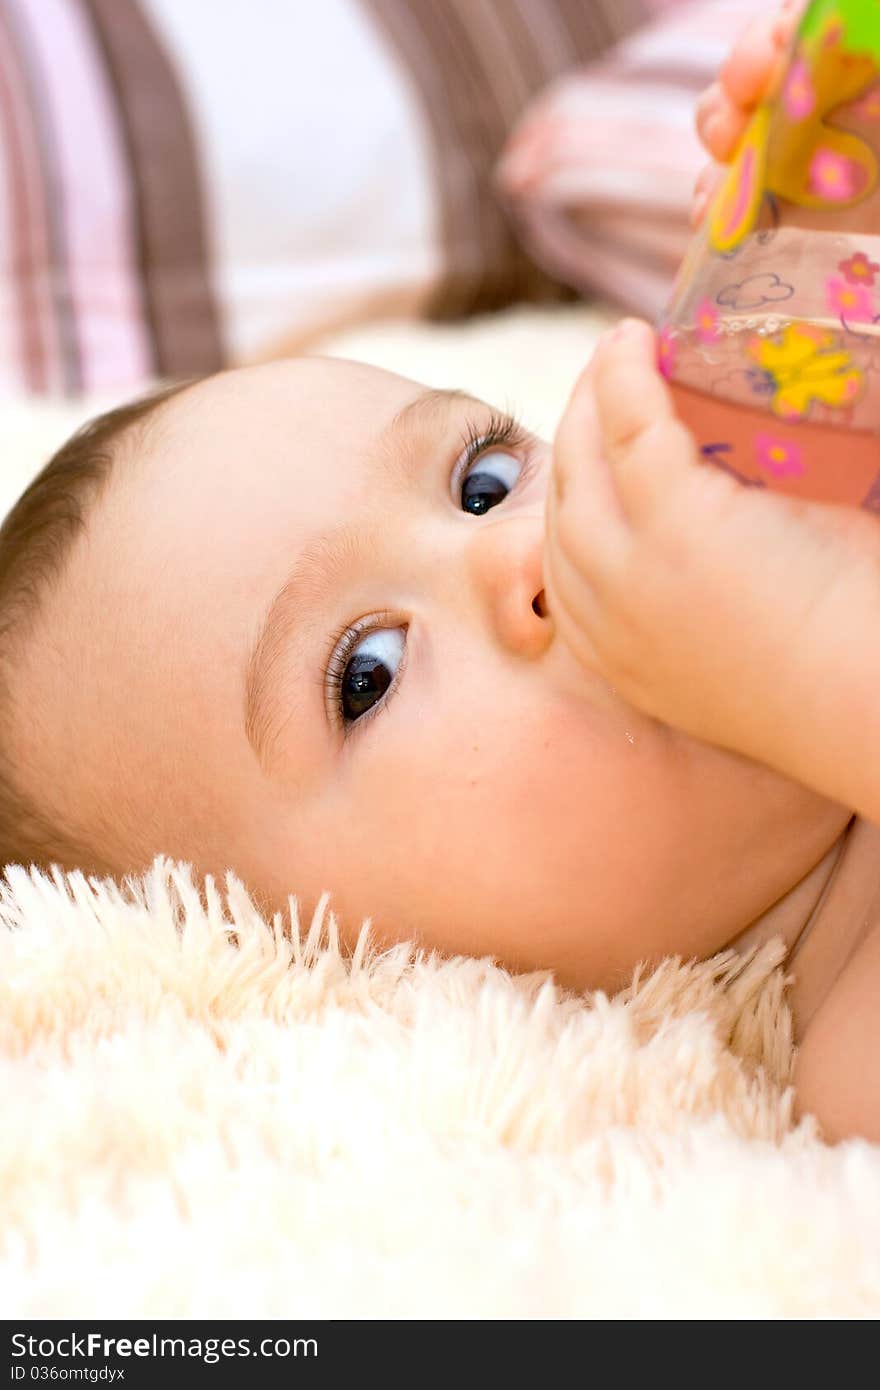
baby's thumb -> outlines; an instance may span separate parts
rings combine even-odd
[[[599,450],[601,438],[593,384],[594,358],[591,358],[574,383],[556,430],[553,443],[553,472],[556,497],[560,501],[569,496],[576,487],[585,467],[585,460],[594,458]]]
[[[568,508],[588,505],[593,509],[597,506],[605,508],[608,516],[620,511],[610,472],[603,456],[602,434],[597,405],[595,382],[595,354],[575,383],[556,430],[553,445],[553,483],[555,503]]]

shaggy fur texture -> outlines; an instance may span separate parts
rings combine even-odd
[[[4,1105],[0,1142],[0,1299],[6,1316],[578,1318],[619,1317],[876,1317],[880,1312],[880,1150],[860,1141],[828,1149],[810,1124],[791,1125],[791,1034],[776,944],[746,960],[727,953],[701,965],[670,961],[616,998],[564,996],[544,974],[513,978],[487,960],[423,958],[404,946],[375,955],[365,927],[353,959],[343,959],[326,897],[309,923],[262,920],[234,878],[202,904],[186,868],[157,860],[148,876],[123,886],[12,869],[0,902],[0,1062]]]

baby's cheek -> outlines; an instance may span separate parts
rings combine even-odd
[[[395,871],[399,881],[435,875],[438,864],[468,880],[470,864],[494,881],[515,872],[518,858],[533,845],[535,830],[553,810],[547,790],[556,787],[566,758],[561,736],[553,727],[548,714],[520,705],[515,709],[505,704],[503,682],[492,702],[446,696],[430,714],[424,709],[413,721],[396,720],[393,709],[376,719],[375,742],[350,780],[345,797],[354,825],[343,833],[374,844],[376,857]]]
[[[409,756],[401,756],[393,774],[396,832],[408,853],[430,859],[442,845],[461,865],[475,855],[484,870],[495,876],[516,877],[541,858],[554,855],[574,817],[584,821],[589,793],[585,779],[590,763],[590,732],[547,699],[505,704],[503,682],[500,697],[490,706],[447,711],[422,725],[417,746],[411,745]]]

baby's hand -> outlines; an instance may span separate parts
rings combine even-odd
[[[559,634],[583,666],[602,675],[621,696],[644,712],[694,735],[767,763],[812,785],[822,782],[814,760],[833,750],[841,700],[851,702],[852,670],[867,642],[864,613],[876,613],[880,604],[880,527],[876,518],[857,509],[819,505],[748,488],[700,460],[693,438],[676,416],[668,388],[655,367],[655,336],[644,322],[627,321],[606,337],[575,387],[555,438],[553,475],[548,495],[545,582],[549,611]]]
[[[767,90],[777,64],[788,44],[802,12],[805,0],[784,0],[782,8],[774,14],[758,18],[749,25],[725,62],[716,81],[704,92],[698,103],[696,114],[697,131],[704,146],[714,161],[725,163],[732,158],[749,119]],[[704,167],[697,180],[692,208],[692,223],[699,223],[720,177],[716,163]]]

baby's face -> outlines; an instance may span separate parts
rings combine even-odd
[[[430,393],[408,380],[354,363],[312,358],[226,373],[195,386],[168,404],[134,457],[121,456],[110,488],[93,513],[23,678],[26,708],[45,711],[22,735],[36,790],[101,845],[117,872],[141,867],[160,851],[220,874],[231,865],[267,908],[283,907],[292,891],[306,912],[327,888],[349,942],[368,915],[381,942],[410,938],[447,952],[495,955],[513,968],[551,967],[575,986],[618,985],[638,960],[675,952],[705,956],[725,944],[817,862],[847,819],[840,809],[740,758],[709,748],[633,711],[599,678],[580,669],[556,632],[542,574],[545,498],[551,474],[550,446],[506,431],[487,405],[466,396]]]

